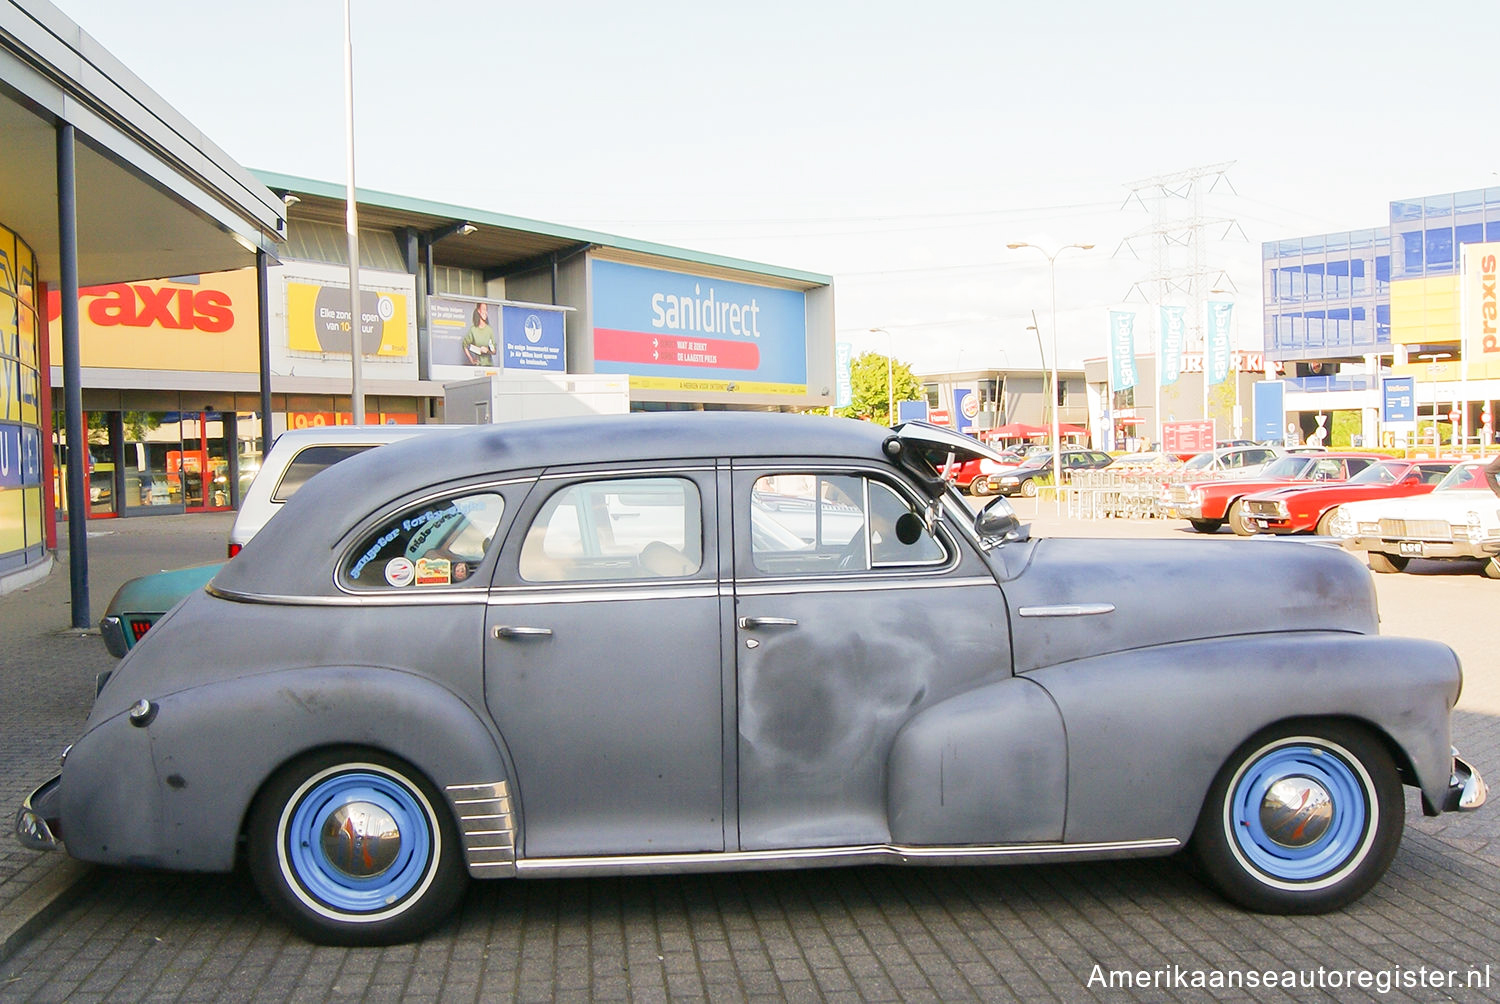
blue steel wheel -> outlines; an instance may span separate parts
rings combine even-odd
[[[1254,736],[1228,759],[1207,796],[1193,839],[1194,853],[1224,895],[1250,909],[1278,913],[1314,913],[1337,909],[1364,894],[1386,870],[1399,845],[1405,810],[1399,775],[1387,750],[1364,730],[1339,722],[1289,723]]]
[[[322,751],[298,759],[274,777],[257,800],[250,819],[248,857],[252,874],[261,893],[298,931],[313,940],[333,944],[386,944],[416,937],[438,923],[456,904],[467,881],[455,829],[446,803],[417,771],[396,759],[371,751],[348,748]]]

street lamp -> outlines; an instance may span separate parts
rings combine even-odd
[[[1093,248],[1094,244],[1067,244],[1050,253],[1036,245],[1024,242],[1008,243],[1008,249],[1031,248],[1037,250],[1048,260],[1051,288],[1053,354],[1051,366],[1051,438],[1052,446],[1053,486],[1058,512],[1061,513],[1061,487],[1060,434],[1058,410],[1058,349],[1055,271],[1055,260],[1064,251],[1071,248],[1087,251]]]
[[[894,409],[893,370],[893,364],[892,360],[894,347],[894,336],[887,330],[879,327],[869,329],[871,333],[885,333],[888,337],[888,350],[887,355],[888,371],[887,376],[888,398],[888,424],[894,426],[895,422]]]
[[[1428,361],[1428,371],[1433,380],[1433,443],[1434,453],[1439,449],[1438,417],[1438,384],[1437,375],[1441,368],[1438,364],[1441,360],[1452,358],[1452,354],[1447,352],[1421,353],[1417,358]]]
[[[1047,382],[1046,372],[1047,368],[1046,356],[1043,347],[1042,339],[1040,330],[1034,309],[1031,311],[1033,324],[1026,329],[1035,332],[1037,338],[1039,354],[1040,366],[1043,372],[1044,388],[1044,393],[1046,392]],[[1048,413],[1044,408],[1044,421]]]

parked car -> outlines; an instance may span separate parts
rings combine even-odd
[[[243,495],[240,508],[230,530],[227,549],[232,559],[311,477],[338,462],[383,444],[460,426],[420,425],[368,425],[364,426],[324,426],[286,431],[277,438]],[[121,658],[165,612],[187,595],[204,587],[224,563],[216,562],[135,577],[122,584],[111,599],[100,622],[101,636],[110,654]]]
[[[1496,484],[1496,474],[1500,469],[1500,457],[1488,462],[1472,461],[1456,465],[1430,494],[1410,498],[1368,500],[1339,506],[1329,532],[1341,538],[1345,548],[1366,551],[1370,569],[1383,573],[1404,571],[1411,559],[1483,559],[1483,573],[1490,578],[1500,578],[1500,490]]]
[[[1327,536],[1337,506],[1344,503],[1377,498],[1399,498],[1429,493],[1458,462],[1451,460],[1431,460],[1413,461],[1393,459],[1371,464],[1345,482],[1285,486],[1246,496],[1243,501],[1244,518],[1258,533],[1281,534],[1310,532]]]
[[[1206,533],[1216,532],[1227,523],[1237,535],[1251,536],[1257,528],[1248,520],[1243,501],[1246,497],[1279,485],[1316,482],[1342,482],[1383,457],[1377,454],[1321,452],[1281,456],[1263,467],[1252,477],[1172,484],[1165,488],[1161,500],[1163,511],[1167,517],[1187,519],[1195,531]]]
[[[1038,493],[1037,479],[1050,479],[1053,472],[1051,452],[1031,455],[1017,466],[1002,469],[976,478],[971,487],[972,494],[979,496],[995,494],[1011,496],[1035,497]],[[1101,468],[1111,464],[1113,459],[1108,453],[1091,450],[1064,450],[1060,455],[1060,467],[1065,477],[1070,471]]]
[[[1231,474],[1238,476],[1250,476],[1258,473],[1268,463],[1285,454],[1285,450],[1276,446],[1252,445],[1219,448],[1199,453],[1185,458],[1184,470],[1188,472],[1200,472],[1204,475]]]
[[[107,864],[220,872],[245,862],[260,892],[295,929],[320,942],[383,943],[420,936],[452,911],[468,880],[896,863],[988,864],[1165,855],[1189,845],[1217,887],[1248,909],[1310,913],[1339,908],[1368,891],[1394,857],[1404,825],[1403,783],[1419,788],[1426,813],[1478,808],[1485,784],[1449,747],[1449,719],[1462,682],[1458,657],[1443,643],[1381,636],[1368,572],[1343,549],[1151,540],[1033,539],[1003,498],[974,514],[938,468],[968,447],[959,434],[915,423],[890,430],[842,419],[750,413],[668,413],[486,426],[382,447],[344,461],[309,481],[238,555],[157,624],[106,679],[61,771],[24,801],[15,828],[24,843]],[[788,532],[757,496],[853,501],[863,520],[850,537]]]

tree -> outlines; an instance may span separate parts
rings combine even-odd
[[[835,410],[835,414],[845,417],[868,419],[888,426],[895,423],[888,409],[887,376],[887,356],[872,352],[865,352],[851,362],[851,379],[852,399],[850,407]],[[891,381],[894,391],[893,397],[896,402],[924,399],[925,391],[906,363],[892,359],[890,363]]]

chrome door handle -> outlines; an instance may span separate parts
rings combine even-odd
[[[743,629],[752,629],[762,627],[771,627],[794,626],[798,624],[797,619],[781,617],[739,617],[738,622],[739,627]]]
[[[553,634],[551,628],[504,625],[499,625],[493,628],[492,635],[495,639],[517,639],[549,637]]]

